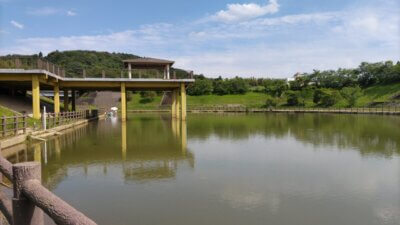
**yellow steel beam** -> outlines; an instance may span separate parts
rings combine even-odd
[[[39,79],[38,75],[32,75],[32,104],[33,114],[33,118],[38,119],[42,118],[41,117],[40,110],[40,86]]]
[[[121,117],[122,121],[126,121],[126,92],[126,85],[123,81],[120,85],[121,85]]]
[[[184,83],[181,83],[180,89],[181,95],[181,108],[182,120],[186,120],[186,88]]]
[[[32,75],[30,74],[22,74],[18,75],[12,74],[1,74],[0,77],[0,81],[31,81],[32,79]]]
[[[54,113],[56,113],[56,114],[60,112],[60,98],[59,87],[57,83],[54,87]]]

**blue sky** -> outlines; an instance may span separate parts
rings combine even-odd
[[[56,50],[71,50],[80,49],[131,53],[143,56],[164,58],[176,60],[176,67],[187,69],[213,77],[220,75],[224,77],[240,76],[271,77],[288,77],[297,72],[308,72],[314,69],[335,69],[339,67],[354,67],[363,61],[371,62],[389,60],[400,61],[400,6],[397,0],[355,0],[351,1],[339,0],[220,0],[216,1],[192,0],[105,1],[83,0],[56,1],[51,0],[0,0],[0,55],[13,53],[26,54],[42,52],[46,53]]]

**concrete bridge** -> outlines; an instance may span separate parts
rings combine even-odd
[[[126,78],[106,78],[103,71],[102,78],[90,78],[85,76],[85,71],[82,78],[74,78],[65,76],[65,71],[56,66],[38,59],[39,60],[28,68],[20,66],[21,63],[16,61],[10,68],[0,68],[0,86],[7,87],[12,87],[18,90],[31,90],[32,94],[32,104],[33,118],[37,119],[41,119],[40,104],[40,90],[50,90],[54,91],[54,113],[60,112],[60,90],[64,91],[64,108],[69,109],[69,98],[70,94],[65,94],[72,90],[72,98],[71,102],[73,112],[75,109],[75,92],[79,90],[89,91],[90,90],[108,90],[119,91],[121,95],[121,116],[124,121],[127,117],[126,112],[127,108],[126,93],[129,90],[145,90],[172,91],[172,105],[171,107],[172,117],[186,120],[186,89],[187,85],[195,81],[192,77],[185,79],[176,79],[175,75],[171,78],[170,73],[170,68],[174,62],[170,61],[147,58],[141,58],[139,59],[125,60],[124,63],[128,68],[127,72],[130,75]],[[135,68],[164,68],[164,74],[163,78],[132,78],[132,70]]]

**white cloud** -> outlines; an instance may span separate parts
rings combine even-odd
[[[173,59],[177,62],[175,66],[187,69],[193,69],[198,73],[202,73],[208,76],[261,76],[288,77],[297,72],[308,72],[314,69],[335,69],[339,67],[354,67],[363,61],[400,60],[399,16],[394,7],[369,7],[330,12],[286,15],[272,18],[253,18],[239,23],[189,22],[178,24],[153,24],[140,26],[140,28],[95,35],[25,38],[15,40],[15,44],[0,48],[0,54],[17,53],[35,53],[41,51],[45,53],[56,50],[69,50],[80,49],[127,52],[147,56]]]
[[[244,4],[228,4],[226,10],[222,10],[218,12],[209,19],[222,22],[231,22],[242,21],[263,16],[267,14],[272,14],[278,12],[279,8],[279,5],[276,0],[269,0],[269,3],[264,5],[259,5],[254,3]]]
[[[77,13],[71,10],[68,10],[67,13],[68,16],[76,16],[77,14]]]
[[[60,10],[52,7],[41,7],[43,8],[31,9],[26,12],[30,15],[39,16],[43,16],[54,15],[60,12]]]
[[[23,29],[24,27],[24,25],[16,21],[12,20],[9,22],[15,27],[19,29]]]

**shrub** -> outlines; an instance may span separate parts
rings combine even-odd
[[[145,103],[143,104],[153,102],[157,94],[155,93],[157,92],[151,91],[141,91],[140,94],[141,98],[140,103]]]
[[[188,86],[187,91],[188,95],[196,96],[203,95],[208,95],[212,93],[213,89],[212,81],[208,79],[196,79],[196,81],[192,84]]]
[[[277,99],[272,97],[268,97],[265,102],[265,108],[275,107],[279,104],[278,103]]]
[[[287,105],[290,106],[295,106],[299,105],[299,93],[295,91],[288,91],[286,92],[287,98]]]

